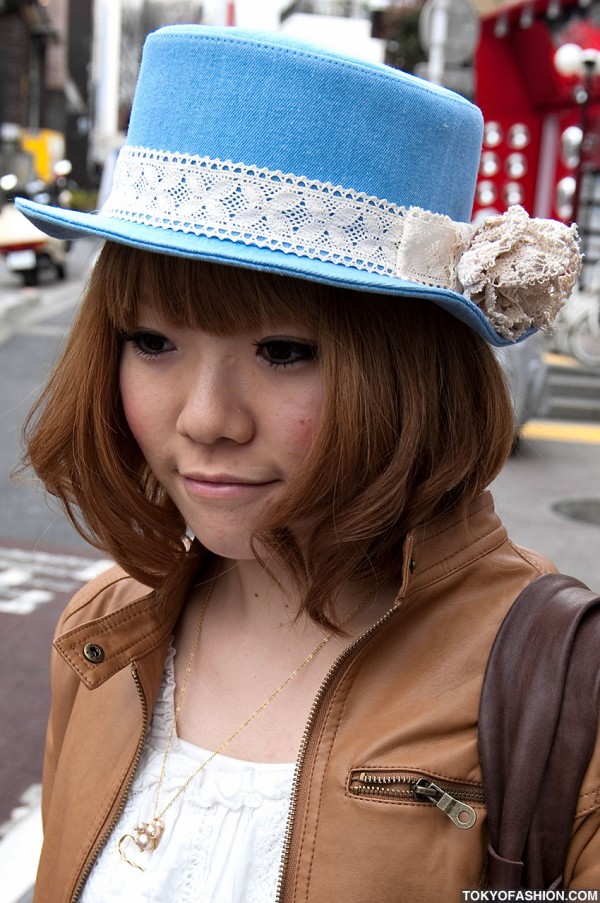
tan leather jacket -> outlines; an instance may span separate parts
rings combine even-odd
[[[495,512],[488,492],[473,503],[467,522],[451,515],[420,528],[405,539],[403,579],[396,608],[343,654],[321,689],[302,745],[277,900],[313,903],[460,902],[460,890],[480,887],[485,875],[485,816],[477,751],[477,719],[482,676],[494,636],[508,608],[526,583],[553,567],[537,555],[512,546]],[[44,774],[43,807],[45,838],[34,903],[65,903],[76,899],[97,853],[117,816],[134,772],[161,679],[168,640],[186,594],[187,580],[182,580],[169,605],[157,605],[155,595],[115,568],[80,590],[61,619],[52,666],[53,696]],[[569,887],[600,888],[600,751],[598,747],[582,788],[565,877]],[[478,817],[472,828],[460,828],[439,808],[414,792],[418,780],[436,784],[474,809]],[[98,663],[91,663],[82,650],[95,643]]]

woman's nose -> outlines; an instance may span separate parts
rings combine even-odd
[[[193,380],[186,388],[182,405],[178,415],[176,427],[180,434],[198,443],[211,445],[226,439],[240,444],[248,443],[253,437],[255,430],[255,421],[250,395],[242,379],[223,363],[202,362],[198,367]]]

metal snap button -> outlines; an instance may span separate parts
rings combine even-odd
[[[94,664],[101,663],[105,657],[105,653],[102,647],[96,643],[89,643],[84,646],[83,653],[84,657],[90,662]]]

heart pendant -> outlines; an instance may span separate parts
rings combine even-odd
[[[118,850],[122,860],[131,866],[143,872],[147,871],[143,866],[128,857],[123,848],[128,839],[132,840],[141,853],[148,852],[152,852],[156,849],[164,831],[164,824],[158,817],[149,822],[141,822],[136,825],[132,833],[126,833],[118,841]]]

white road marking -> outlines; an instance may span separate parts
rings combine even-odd
[[[5,570],[0,572],[0,587],[16,586],[25,583],[30,577],[30,571],[23,568],[15,567],[10,567]]]
[[[25,615],[33,613],[38,608],[43,605],[53,601],[55,597],[53,593],[46,591],[29,590],[24,592],[16,599],[9,600],[0,598],[0,613]]]
[[[9,548],[3,547],[0,551],[0,613],[26,615],[35,611],[41,606],[53,601],[58,594],[72,595],[80,586],[111,566],[112,562],[107,559],[99,559],[76,555],[52,553],[41,551]]]
[[[2,903],[18,903],[33,886],[42,842],[42,825],[39,801],[41,789],[39,785],[34,785],[22,795],[22,805],[14,810],[8,823],[0,827],[0,886],[2,890]]]

